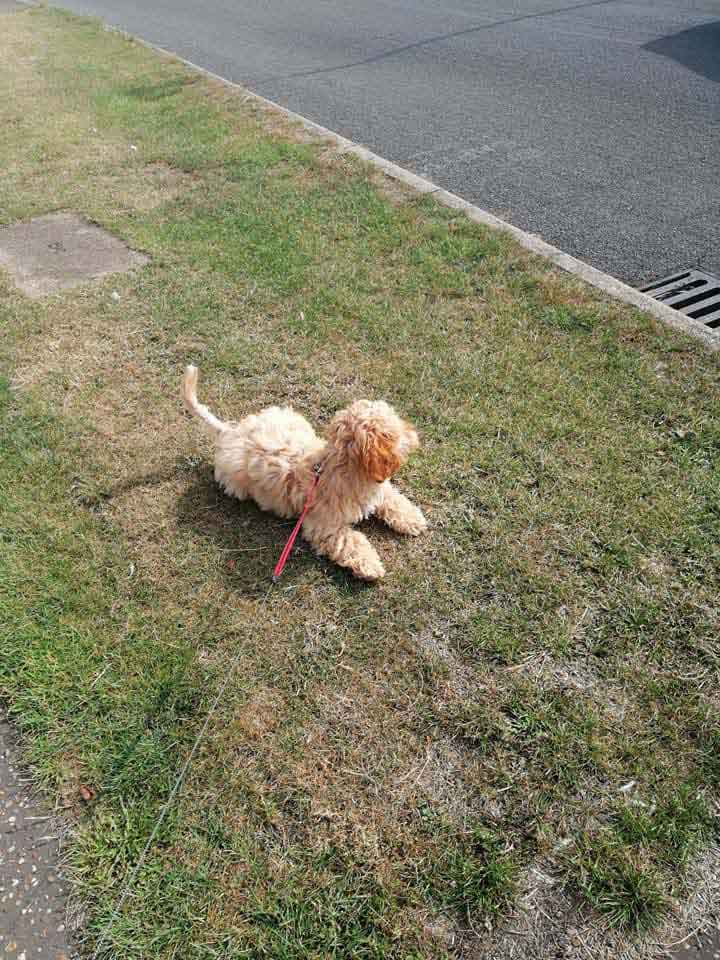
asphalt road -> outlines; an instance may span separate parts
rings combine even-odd
[[[148,0],[61,0],[63,7],[98,16],[247,87],[359,142],[617,277],[637,285],[683,267],[695,266],[720,274],[720,0],[448,0]]]

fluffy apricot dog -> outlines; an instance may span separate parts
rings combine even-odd
[[[357,577],[374,582],[386,573],[378,554],[365,536],[351,527],[372,514],[400,533],[416,537],[427,528],[423,513],[390,483],[390,478],[418,445],[418,433],[385,402],[360,400],[335,415],[329,426],[327,440],[320,439],[306,419],[288,407],[269,407],[238,422],[222,422],[196,399],[198,368],[188,365],[184,378],[184,399],[189,412],[202,418],[215,432],[215,478],[225,491],[241,500],[251,497],[260,507],[285,518],[300,516],[317,469],[321,473],[313,500],[302,526],[302,533],[318,553],[349,569]]]

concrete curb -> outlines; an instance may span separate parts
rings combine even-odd
[[[675,329],[699,340],[712,351],[720,351],[720,331],[716,334],[656,300],[533,235],[503,220],[429,181],[372,152],[368,149],[246,88],[157,45],[110,25],[108,29],[118,32],[161,55],[182,63],[193,70],[240,92],[247,100],[255,102],[267,109],[278,112],[316,136],[334,144],[340,153],[351,154],[381,170],[387,177],[401,182],[422,194],[430,194],[441,204],[464,213],[472,221],[510,233],[523,248],[552,261],[557,266],[581,279],[611,297],[635,307]]]

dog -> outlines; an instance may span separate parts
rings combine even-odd
[[[422,512],[389,482],[393,475],[420,443],[415,428],[400,418],[391,406],[383,401],[358,400],[332,418],[325,439],[319,438],[308,421],[290,407],[271,406],[236,422],[223,422],[196,400],[198,369],[190,364],[185,371],[183,389],[185,403],[190,413],[202,419],[215,432],[215,479],[227,493],[241,500],[252,498],[259,507],[287,519],[301,515],[315,476],[319,476],[313,499],[302,525],[302,533],[317,552],[351,571],[354,576],[367,581],[377,581],[385,575],[383,564],[367,537],[352,527],[363,519],[373,515],[399,533],[417,537],[428,527]]]

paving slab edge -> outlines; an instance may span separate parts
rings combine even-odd
[[[430,181],[376,154],[367,148],[297,113],[175,53],[113,25],[106,25],[106,29],[116,32],[161,55],[179,62],[195,71],[242,93],[247,100],[253,101],[266,108],[280,113],[313,134],[334,144],[340,153],[351,154],[379,169],[388,177],[403,183],[421,194],[429,194],[441,204],[464,213],[470,220],[511,234],[522,247],[550,261],[565,271],[574,275],[613,298],[635,307],[667,325],[700,341],[711,351],[720,352],[720,334],[715,334],[681,314],[625,283],[548,243],[538,236],[523,230]]]

